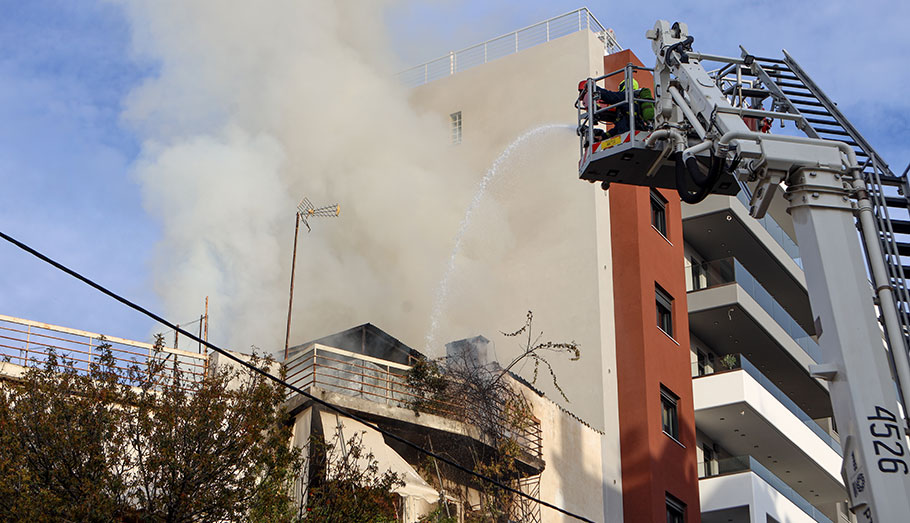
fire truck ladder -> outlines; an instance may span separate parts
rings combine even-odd
[[[752,88],[743,93],[742,82],[739,83],[739,99],[741,104],[746,96],[753,95],[752,100],[761,103],[761,98],[771,96],[773,110],[796,115],[796,126],[809,137],[843,141],[854,149],[858,160],[862,163],[864,180],[872,202],[885,263],[891,282],[875,282],[875,285],[892,285],[896,308],[904,336],[905,352],[910,345],[910,295],[907,278],[910,273],[910,264],[904,265],[900,257],[910,255],[910,188],[906,171],[897,177],[887,164],[821,89],[784,49],[784,59],[752,57],[741,47],[743,57],[756,81]],[[736,94],[734,87],[724,91],[731,96]]]

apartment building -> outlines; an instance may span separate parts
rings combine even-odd
[[[817,521],[849,521],[843,502],[847,496],[840,473],[841,451],[825,382],[809,376],[808,367],[820,359],[805,282],[791,222],[781,198],[762,221],[751,218],[741,196],[713,196],[696,206],[682,205],[674,192],[615,185],[606,192],[578,181],[574,169],[579,158],[576,147],[548,148],[544,175],[530,167],[519,183],[551,185],[553,178],[579,187],[577,195],[544,204],[562,210],[566,230],[583,233],[569,271],[573,290],[583,289],[575,306],[562,310],[561,327],[575,329],[585,348],[599,347],[598,364],[577,375],[569,366],[558,370],[578,378],[566,386],[570,398],[583,398],[579,414],[604,431],[604,471],[619,469],[613,506],[604,509],[604,520],[716,522]],[[412,97],[415,105],[450,119],[454,146],[490,159],[514,137],[533,126],[557,121],[574,122],[573,102],[578,81],[642,63],[629,51],[621,51],[585,9],[569,14],[570,20],[584,20],[571,31],[544,39],[489,60],[476,60],[476,54],[499,42],[523,42],[521,30],[406,72],[403,78],[415,84]],[[552,277],[564,269],[555,266],[544,275],[527,275],[528,281]],[[642,71],[635,76],[644,87],[653,83]],[[597,312],[577,324],[579,311]],[[558,25],[566,20],[556,19],[542,23]],[[499,349],[501,359],[508,355],[508,348]],[[492,272],[508,270],[494,265]]]

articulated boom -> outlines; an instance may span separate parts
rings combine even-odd
[[[858,521],[898,522],[910,518],[910,458],[906,436],[907,424],[900,414],[897,390],[910,391],[910,367],[902,328],[897,315],[891,281],[883,263],[882,246],[870,199],[882,192],[867,190],[854,148],[843,142],[820,138],[814,132],[806,136],[775,135],[757,130],[765,118],[793,121],[806,132],[806,118],[773,91],[750,88],[739,81],[734,89],[721,91],[720,76],[712,78],[700,62],[723,62],[727,70],[745,68],[758,77],[766,73],[745,50],[741,59],[707,55],[692,51],[693,38],[685,24],[659,21],[646,33],[657,58],[654,74],[656,107],[653,129],[637,130],[607,140],[597,129],[598,113],[593,96],[598,81],[624,72],[628,86],[632,65],[603,77],[588,79],[577,102],[581,140],[580,178],[603,183],[605,189],[613,182],[676,189],[684,202],[696,204],[710,194],[735,194],[741,189],[750,195],[750,215],[762,218],[777,194],[783,190],[793,219],[823,360],[809,369],[816,377],[827,380],[844,452],[843,477]],[[896,375],[892,377],[869,286],[855,218],[859,220]],[[762,108],[761,99],[773,96],[771,111]],[[627,100],[630,112],[638,100],[629,94]],[[730,104],[738,94],[740,104]],[[751,95],[752,105],[743,102]]]

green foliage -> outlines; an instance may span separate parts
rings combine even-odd
[[[208,369],[207,375],[192,380],[173,365],[169,368],[158,353],[142,367],[135,366],[125,371],[118,369],[108,347],[102,347],[99,361],[86,370],[51,352],[44,367],[28,369],[21,381],[0,384],[0,499],[0,521],[141,521],[154,522],[250,520],[255,521],[293,521],[294,511],[288,488],[303,466],[299,450],[290,448],[283,390],[263,377],[222,366]],[[254,365],[271,366],[271,361],[253,357]]]
[[[737,355],[733,354],[726,354],[719,359],[720,364],[726,369],[728,370],[736,368],[739,362]]]
[[[309,489],[307,508],[307,519],[317,522],[349,523],[395,522],[397,514],[393,489],[404,485],[401,475],[388,471],[381,472],[375,456],[363,446],[361,434],[356,434],[342,444],[337,436],[329,443],[314,436],[310,440],[311,463],[324,473],[316,477]]]

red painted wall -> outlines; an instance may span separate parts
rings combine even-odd
[[[624,517],[626,522],[653,522],[666,520],[666,499],[668,493],[686,504],[686,522],[700,523],[694,417],[688,329],[680,200],[674,191],[659,190],[666,201],[667,239],[651,226],[650,188],[611,184],[609,191],[610,202],[617,354],[617,373]],[[679,442],[675,441],[662,431],[660,394],[661,384],[678,396]],[[673,297],[673,339],[657,326],[655,295],[655,283]],[[628,62],[642,64],[629,50],[603,57],[607,73],[621,68]],[[653,80],[646,71],[635,74],[640,86],[653,88]],[[615,87],[623,77],[618,74],[607,87]]]

